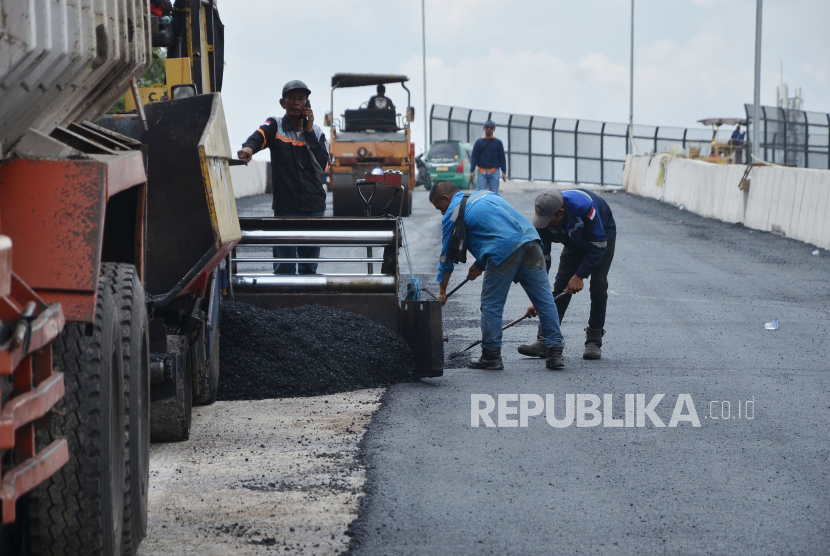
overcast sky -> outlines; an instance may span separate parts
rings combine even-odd
[[[427,102],[525,114],[627,122],[629,111],[629,68],[630,0],[426,0]],[[401,73],[408,75],[416,117],[413,136],[419,153],[423,143],[423,114],[420,0],[306,0],[295,2],[268,0],[221,0],[217,2],[226,30],[226,62],[223,97],[232,145],[239,145],[267,116],[283,114],[278,102],[283,84],[292,79],[303,79],[312,91],[311,99],[318,125],[330,107],[330,78],[336,72]],[[634,123],[694,127],[700,118],[744,116],[743,103],[752,103],[753,85],[755,0],[635,0]],[[764,4],[761,101],[773,105],[781,68],[791,92],[801,86],[806,110],[830,112],[830,0],[766,0]],[[356,106],[373,93],[369,88],[335,94],[335,114]],[[406,105],[405,90],[391,84],[386,92],[399,108]]]

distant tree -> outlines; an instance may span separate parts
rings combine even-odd
[[[166,85],[165,62],[167,55],[167,49],[162,47],[157,47],[153,49],[153,61],[151,66],[147,72],[138,80],[138,87],[162,86]]]
[[[165,61],[167,56],[167,48],[157,47],[153,49],[153,60],[149,69],[137,81],[138,87],[157,87],[166,85]],[[125,112],[125,101],[123,96],[107,111],[111,113]],[[131,94],[128,90],[125,94]]]

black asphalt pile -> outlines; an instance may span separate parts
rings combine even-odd
[[[242,303],[223,302],[220,311],[220,378],[218,400],[250,400],[321,395],[383,386],[415,380],[413,358],[409,347],[403,338],[384,327],[360,315],[346,311],[318,306],[307,306],[270,311]]]

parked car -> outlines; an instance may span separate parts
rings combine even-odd
[[[460,189],[470,189],[474,188],[470,167],[470,157],[473,149],[470,144],[457,141],[446,140],[433,142],[427,154],[425,160],[431,182],[435,183],[442,180],[452,181]],[[425,184],[426,187],[432,184]]]

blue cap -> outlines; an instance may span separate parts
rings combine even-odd
[[[492,120],[488,120],[482,125],[485,126],[491,125],[494,127],[496,127],[496,125]]]

